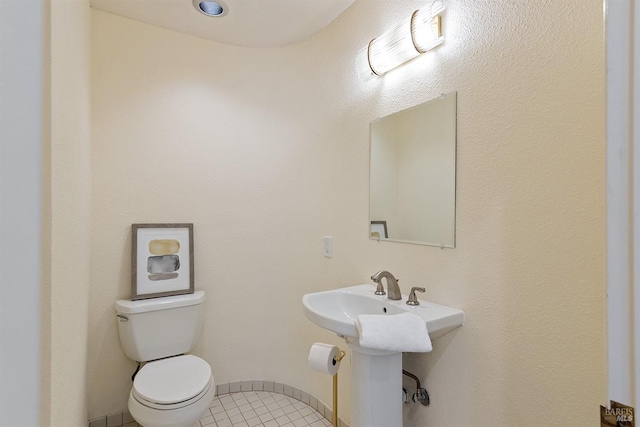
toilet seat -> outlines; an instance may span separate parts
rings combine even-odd
[[[133,397],[142,404],[151,408],[165,410],[176,409],[193,404],[205,395],[212,386],[213,380],[209,364],[204,360],[192,355],[182,355],[147,363],[138,373],[135,378],[132,390]]]

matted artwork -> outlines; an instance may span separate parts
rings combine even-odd
[[[132,224],[132,258],[131,281],[131,299],[136,300],[166,296],[194,293],[193,224],[189,223],[182,224]]]
[[[370,239],[388,239],[387,225],[386,221],[371,221],[370,230]]]

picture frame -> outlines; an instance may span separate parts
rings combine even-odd
[[[136,300],[194,293],[194,256],[193,223],[173,223],[171,224],[132,224],[131,293],[131,299]]]
[[[387,222],[385,221],[371,221],[370,230],[370,238],[375,240],[382,239],[388,239]]]

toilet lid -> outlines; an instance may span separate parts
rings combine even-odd
[[[136,375],[133,386],[136,394],[148,401],[160,404],[171,404],[191,399],[201,393],[210,381],[211,377],[211,368],[207,362],[193,355],[183,355],[147,363]]]

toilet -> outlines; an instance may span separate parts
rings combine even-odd
[[[202,290],[191,294],[147,299],[135,301],[127,300],[117,300],[115,306],[121,345],[125,353],[130,359],[140,362],[146,362],[134,377],[133,386],[129,395],[128,408],[133,418],[144,427],[190,427],[202,417],[210,406],[215,394],[215,385],[211,368],[205,360],[187,353],[195,346],[202,328],[205,295]]]

